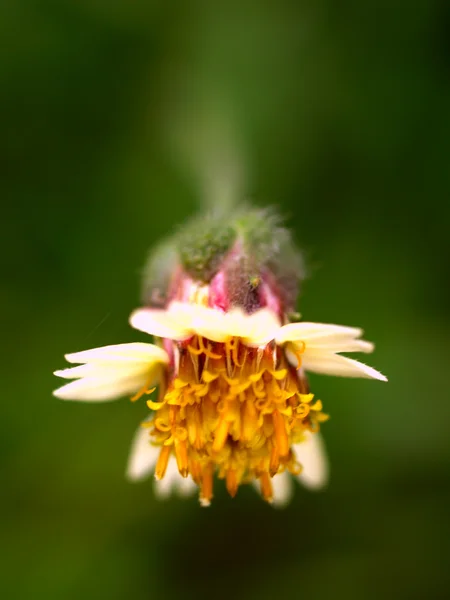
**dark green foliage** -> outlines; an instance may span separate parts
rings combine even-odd
[[[0,303],[2,320],[1,517],[2,551],[0,589],[4,600],[264,600],[274,598],[324,600],[443,600],[450,595],[450,411],[448,378],[450,323],[448,272],[450,213],[450,93],[449,2],[435,0],[340,2],[170,2],[86,0],[4,0],[0,5],[2,268]],[[307,255],[309,282],[297,307],[305,320],[361,326],[377,347],[374,355],[357,357],[389,375],[389,383],[310,375],[312,389],[333,417],[322,429],[330,460],[330,486],[323,492],[313,493],[298,486],[287,510],[276,510],[261,501],[252,486],[243,486],[233,501],[226,495],[224,482],[216,480],[212,507],[200,509],[197,498],[156,500],[152,479],[133,486],[123,476],[132,435],[149,412],[144,400],[103,403],[61,402],[50,391],[62,383],[51,371],[67,366],[62,354],[99,346],[152,339],[128,327],[127,316],[138,305],[136,272],[151,245],[194,213],[196,174],[167,151],[166,122],[173,123],[172,99],[185,106],[185,94],[173,82],[180,73],[199,106],[207,94],[231,109],[234,125],[248,153],[251,168],[244,184],[259,201],[267,197],[279,204]],[[149,270],[158,290],[174,271],[171,257],[162,250]],[[246,282],[253,289],[259,278],[252,276]],[[189,149],[195,154],[197,135]]]

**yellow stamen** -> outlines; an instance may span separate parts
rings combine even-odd
[[[219,377],[219,373],[214,373],[210,372],[205,369],[202,373],[202,380],[206,383],[210,383],[215,380]]]
[[[320,423],[328,421],[330,417],[328,414],[323,413],[319,413],[316,417],[318,422]]]
[[[294,474],[301,470],[291,447],[305,440],[304,431],[318,432],[321,423],[328,418],[322,411],[322,403],[309,393],[306,379],[297,373],[294,367],[290,366],[282,350],[272,345],[260,348],[247,347],[237,338],[231,338],[223,343],[212,343],[202,337],[194,337],[188,347],[179,344],[180,360],[177,374],[166,390],[160,391],[159,402],[148,400],[148,406],[156,412],[147,424],[153,443],[162,447],[156,469],[156,477],[163,476],[173,449],[179,471],[183,477],[190,475],[201,489],[200,498],[202,504],[208,505],[212,498],[214,473],[223,479],[230,494],[235,495],[240,485],[259,478],[263,497],[270,502],[273,496],[271,477],[284,471]]]
[[[156,479],[161,480],[164,476],[167,468],[168,462],[170,456],[171,448],[170,446],[163,446],[161,449],[155,470],[155,475]]]
[[[238,359],[238,355],[239,345],[238,340],[235,339],[234,343],[232,347],[232,359],[235,366],[240,367],[243,365],[239,363]]]
[[[169,432],[171,429],[171,425],[166,423],[163,418],[159,417],[157,417],[154,422],[155,426],[156,429],[162,432]]]
[[[193,459],[190,463],[190,473],[193,479],[197,485],[200,485],[202,480],[202,473],[201,466],[199,462]]]
[[[296,369],[298,370],[301,368],[302,364],[302,356],[305,352],[306,346],[305,342],[301,341],[299,341],[294,344],[290,344],[290,349],[296,358],[298,363]]]
[[[311,409],[311,408],[308,404],[304,404],[302,403],[297,407],[296,412],[297,416],[302,419],[307,417]]]
[[[273,501],[273,493],[272,484],[268,473],[265,472],[260,475],[261,493],[265,500],[270,503]]]
[[[314,394],[302,394],[300,393],[299,395],[301,402],[305,403],[309,403],[313,400],[314,396]]]
[[[238,483],[236,471],[233,469],[229,469],[226,474],[226,485],[228,493],[233,497],[236,495],[238,488]]]
[[[273,413],[273,421],[275,432],[275,439],[276,447],[281,458],[287,455],[289,451],[289,442],[285,426],[284,420],[277,409]]]
[[[245,404],[244,411],[241,423],[242,423],[241,434],[241,441],[246,442],[250,441],[254,435],[255,431],[258,426],[258,420],[257,411],[254,402],[251,400],[247,400]]]
[[[203,469],[200,498],[200,501],[203,506],[209,506],[213,495],[213,470],[212,465],[208,465]]]
[[[286,369],[281,369],[277,371],[271,370],[270,373],[275,380],[279,381],[285,379],[288,373],[288,370]]]
[[[270,459],[269,470],[269,472],[271,476],[272,477],[277,473],[280,465],[280,457],[278,449],[276,447],[272,447]]]
[[[178,469],[182,477],[186,478],[189,472],[188,467],[188,461],[187,444],[185,440],[180,441],[176,440],[174,445],[177,464]]]
[[[160,402],[157,402],[150,400],[147,401],[147,405],[150,409],[154,410],[158,410],[164,405],[164,401]]]
[[[205,354],[208,357],[212,359],[220,359],[222,355],[213,353],[210,349],[209,344],[207,348],[204,344],[202,335],[197,337],[198,343],[198,348],[194,348],[192,345],[188,345],[188,348],[191,353],[195,355]]]
[[[213,452],[220,452],[224,445],[226,441],[230,424],[226,421],[224,417],[222,417],[216,430],[214,441],[212,447]]]
[[[156,387],[150,388],[148,388],[148,384],[146,384],[133,396],[130,399],[131,402],[135,402],[141,398],[142,396],[147,395],[153,393],[154,390],[155,392]]]

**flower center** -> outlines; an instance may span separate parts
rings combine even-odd
[[[308,393],[307,384],[287,362],[282,350],[273,343],[263,348],[252,348],[245,345],[237,338],[230,338],[226,343],[214,343],[195,335],[191,340],[177,345],[179,356],[178,373],[165,390],[162,385],[158,402],[148,400],[148,406],[155,411],[153,418],[148,424],[152,443],[162,446],[154,475],[159,479],[163,478],[170,455],[174,453],[180,474],[184,477],[190,475],[200,487],[200,498],[203,504],[209,504],[213,491],[213,476],[215,472],[225,481],[229,493],[234,497],[240,485],[259,478],[263,497],[268,501],[272,500],[271,477],[285,470],[297,475],[302,469],[292,449],[292,445],[303,441],[305,431],[318,432],[321,423],[328,418],[322,411],[321,400],[313,402],[314,395]]]

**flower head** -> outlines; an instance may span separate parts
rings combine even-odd
[[[214,475],[224,480],[229,493],[234,496],[243,483],[257,483],[263,498],[276,504],[284,504],[290,497],[290,473],[309,488],[319,488],[326,482],[328,469],[319,429],[328,418],[321,403],[310,391],[306,377],[307,371],[339,376],[371,378],[386,381],[385,377],[374,369],[341,353],[372,352],[374,345],[361,339],[362,331],[357,328],[306,322],[289,323],[288,314],[293,308],[293,296],[283,285],[282,267],[276,267],[279,256],[274,256],[274,246],[265,245],[249,227],[239,234],[237,225],[226,235],[221,233],[207,256],[202,259],[200,242],[192,248],[190,258],[176,265],[173,277],[164,293],[147,296],[147,306],[133,312],[129,320],[133,327],[155,337],[156,344],[133,343],[105,347],[67,355],[67,361],[82,365],[56,372],[56,376],[74,380],[53,392],[62,399],[103,401],[129,395],[135,400],[145,397],[152,412],[135,436],[127,472],[131,479],[141,479],[154,470],[159,495],[164,496],[173,488],[185,494],[198,487],[201,505],[208,505],[212,499]]]

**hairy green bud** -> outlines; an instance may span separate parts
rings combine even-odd
[[[284,312],[294,311],[299,284],[304,275],[303,262],[301,255],[295,246],[288,230],[282,226],[282,220],[273,209],[258,209],[245,207],[233,211],[226,215],[218,214],[203,215],[195,218],[179,228],[172,236],[151,253],[144,271],[143,284],[143,299],[145,304],[153,306],[163,306],[175,295],[181,279],[188,278],[200,286],[211,285],[212,302],[225,309],[238,305],[248,312],[252,312],[268,302],[266,297],[268,288],[271,295],[276,297]]]

